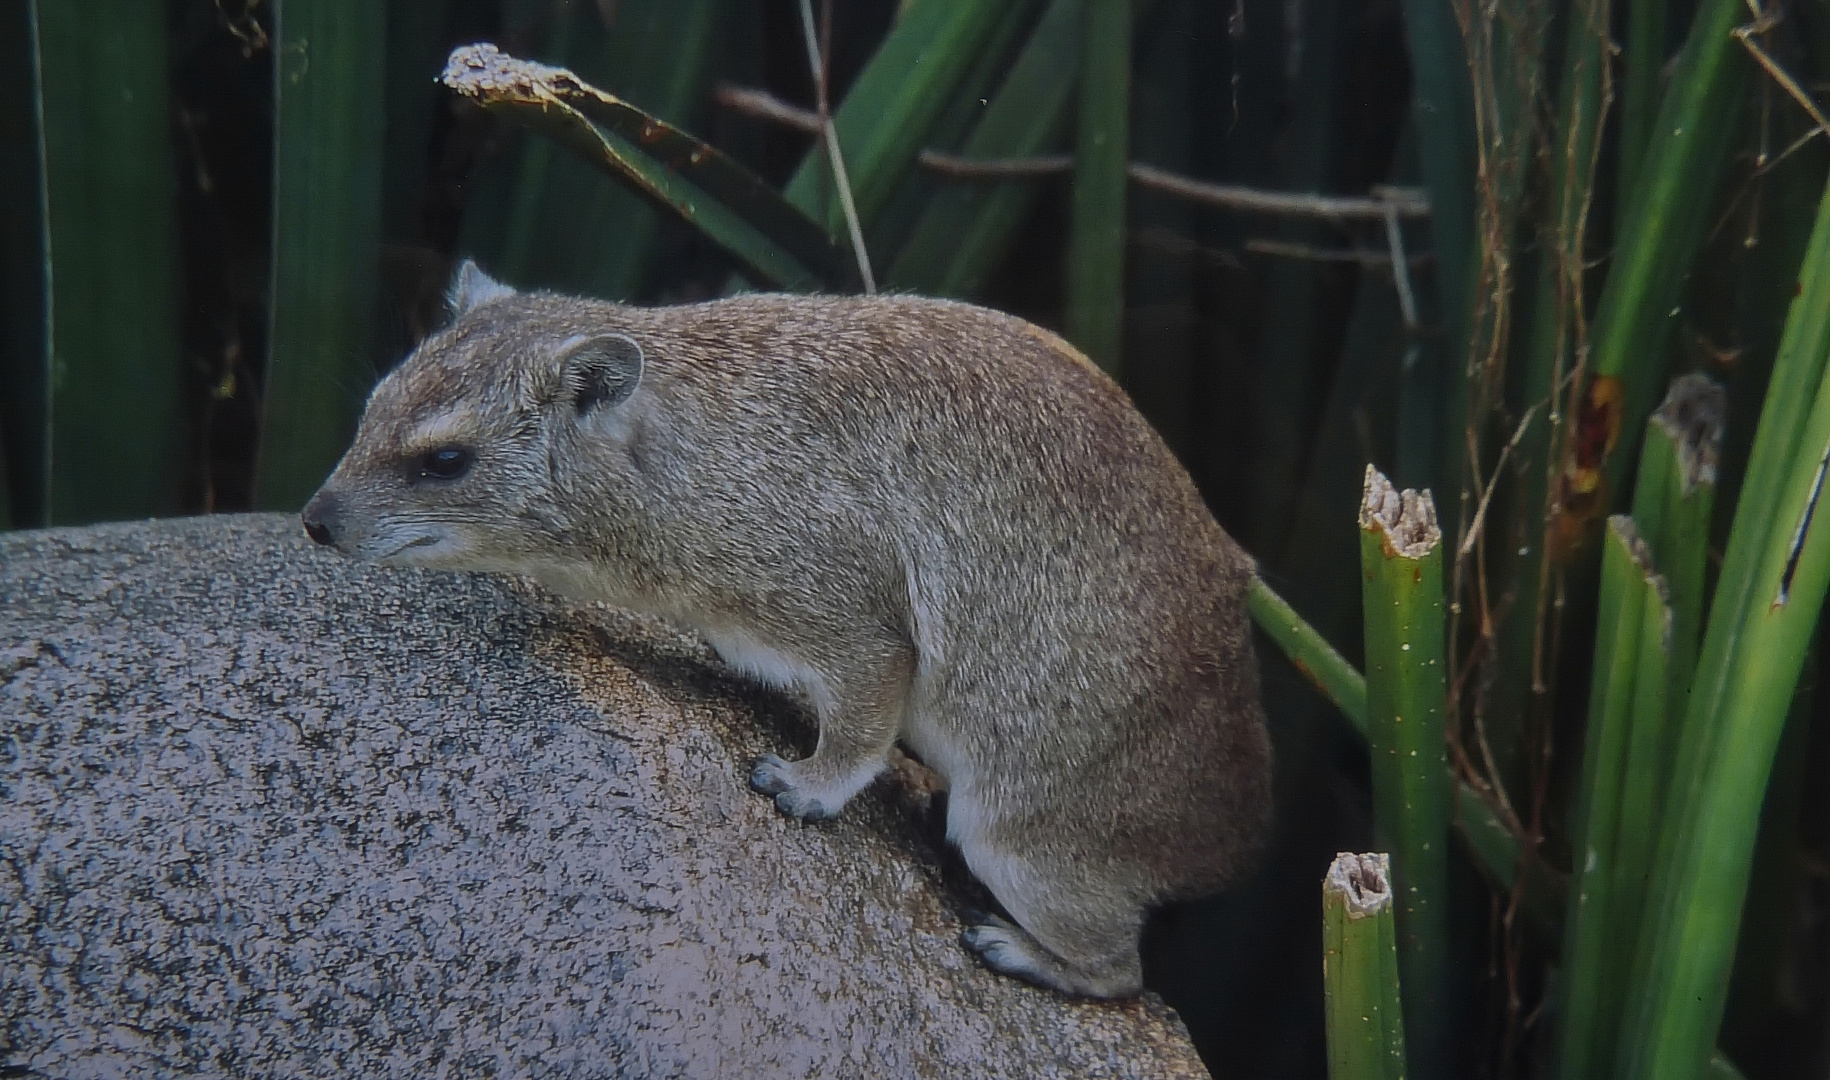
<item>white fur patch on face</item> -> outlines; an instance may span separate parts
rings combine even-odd
[[[357,558],[390,566],[455,567],[462,558],[464,547],[460,536],[445,524],[434,522],[382,523],[367,540],[357,545],[353,553]]]

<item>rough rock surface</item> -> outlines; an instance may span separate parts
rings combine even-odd
[[[514,580],[362,567],[311,548],[289,517],[232,517],[0,535],[0,1063],[59,1078],[118,1076],[967,1076],[1204,1077],[1178,1019],[1153,998],[1113,1005],[1068,1000],[985,971],[956,944],[964,901],[945,881],[917,785],[882,781],[833,822],[803,827],[745,789],[745,761],[770,749],[803,753],[812,735],[795,707],[731,679],[695,640],[609,609],[571,605]]]

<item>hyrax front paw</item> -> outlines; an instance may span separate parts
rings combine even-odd
[[[961,945],[978,955],[992,970],[1034,982],[1043,982],[1037,947],[1022,930],[997,916],[979,915],[985,921],[967,927],[961,934]]]
[[[753,789],[765,795],[773,795],[776,806],[784,814],[805,821],[820,820],[835,816],[845,800],[822,792],[802,778],[796,764],[772,754],[758,758],[753,764],[749,780]]]

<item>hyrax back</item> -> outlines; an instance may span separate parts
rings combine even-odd
[[[1209,515],[1186,474],[1119,389],[1060,339],[1020,320],[968,305],[908,297],[824,298],[760,295],[656,310],[507,290],[466,265],[454,290],[455,324],[428,340],[373,392],[354,444],[304,514],[313,537],[366,560],[534,575],[560,591],[653,612],[698,629],[735,668],[804,696],[819,716],[818,749],[806,760],[759,759],[750,782],[798,818],[831,816],[878,773],[899,738],[949,784],[948,836],[1014,919],[970,928],[964,940],[995,968],[1071,992],[1108,997],[1140,989],[1139,930],[1148,905],[1221,887],[1243,867],[1267,819],[1269,758],[1245,603],[1253,563]]]

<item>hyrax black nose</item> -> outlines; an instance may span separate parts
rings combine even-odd
[[[326,546],[335,546],[336,540],[331,523],[335,517],[335,508],[331,499],[321,493],[313,498],[301,514],[301,519],[307,535],[318,544]]]

